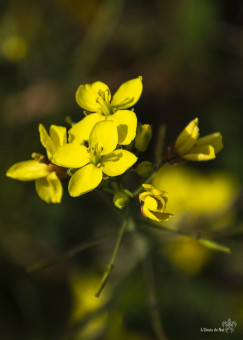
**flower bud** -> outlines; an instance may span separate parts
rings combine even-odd
[[[125,207],[129,201],[129,196],[123,191],[119,191],[114,195],[113,199],[113,203],[118,209],[122,209],[121,210],[125,208]]]
[[[151,125],[147,124],[143,124],[145,125],[142,125],[138,128],[137,133],[135,139],[135,146],[138,151],[143,152],[146,150],[151,139],[152,135],[152,129]]]
[[[148,161],[144,161],[140,163],[139,163],[136,169],[134,170],[139,176],[144,177],[148,176],[154,169],[154,164],[152,162]]]

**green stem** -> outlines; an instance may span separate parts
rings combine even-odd
[[[122,239],[127,227],[128,223],[128,214],[125,218],[123,223],[120,229],[117,241],[116,242],[115,247],[113,251],[112,256],[109,263],[106,268],[106,270],[102,277],[100,285],[96,293],[95,292],[95,297],[99,297],[107,282],[109,278],[110,274],[114,267],[114,263],[116,259],[121,243]]]
[[[50,259],[39,262],[33,265],[26,268],[27,272],[30,273],[38,271],[49,267],[59,263],[63,261],[65,261],[74,256],[78,253],[87,249],[107,241],[110,238],[105,238],[98,240],[84,244],[82,244],[72,249],[66,253],[62,255],[57,256]]]
[[[171,228],[164,225],[162,225],[156,222],[151,223],[144,220],[143,219],[143,223],[145,223],[149,226],[159,230],[162,231],[167,231],[175,234],[184,236],[188,237],[206,247],[212,250],[219,251],[229,254],[231,254],[231,249],[228,247],[220,244],[214,241],[207,239],[204,238],[197,234],[193,235],[187,232],[175,228]]]
[[[147,288],[148,298],[148,304],[152,326],[156,335],[158,340],[166,340],[166,338],[162,325],[160,316],[159,309],[155,287],[154,274],[152,263],[151,255],[149,254],[148,254],[144,262],[144,276]]]
[[[134,198],[133,193],[129,190],[125,188],[125,189],[122,190],[129,196],[129,197]]]
[[[164,150],[165,142],[166,125],[162,124],[164,125],[160,125],[158,132],[158,136],[155,151],[155,161],[156,165],[161,163],[163,159]]]

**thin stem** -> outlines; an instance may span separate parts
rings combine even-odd
[[[159,309],[156,292],[155,288],[154,275],[152,264],[152,262],[150,254],[148,254],[144,262],[144,276],[147,288],[148,296],[148,304],[150,315],[152,326],[158,340],[166,340],[166,338],[162,325],[160,316]]]
[[[125,188],[125,189],[122,190],[129,196],[129,197],[134,198],[133,193],[129,190]]]
[[[95,292],[95,297],[99,297],[107,282],[109,278],[110,274],[114,267],[114,263],[116,259],[121,243],[122,239],[127,227],[128,223],[128,216],[127,214],[122,225],[119,232],[118,236],[109,264],[107,265],[106,270],[102,277],[100,285],[96,293]]]
[[[102,243],[106,242],[109,238],[105,237],[107,238],[102,238],[102,239],[80,245],[72,249],[66,253],[52,258],[50,259],[39,262],[26,268],[27,272],[30,273],[45,269],[49,267],[57,264],[63,261],[65,261],[79,253],[87,249],[95,246]]]
[[[150,183],[154,177],[156,173],[162,166],[166,164],[168,160],[166,159],[167,160],[163,160],[154,170],[151,174],[143,183],[144,184]],[[142,185],[141,185],[132,193],[132,197],[135,198],[143,189]]]
[[[156,165],[160,164],[162,162],[163,158],[165,142],[166,126],[167,125],[161,124],[159,128],[157,141],[155,151],[155,161]]]
[[[143,220],[143,223],[148,225],[148,226],[152,227],[161,231],[166,231],[179,235],[185,236],[199,243],[207,248],[217,251],[223,252],[229,254],[231,254],[231,249],[228,247],[218,243],[212,240],[206,239],[202,237],[198,234],[194,234],[194,235],[188,232],[174,228],[171,228],[164,225],[162,225],[157,222],[152,222],[152,223],[146,220]]]

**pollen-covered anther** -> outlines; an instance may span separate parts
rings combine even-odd
[[[112,114],[112,108],[110,102],[109,90],[108,89],[108,93],[106,89],[106,91],[99,90],[98,92],[99,96],[96,100],[97,104],[98,102],[104,115],[107,116],[111,114]]]
[[[46,157],[45,156],[38,153],[35,153],[35,152],[31,154],[31,158],[32,158],[38,162],[41,163],[46,163],[48,161]]]

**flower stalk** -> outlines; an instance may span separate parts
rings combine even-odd
[[[118,237],[112,254],[109,264],[108,264],[104,273],[102,277],[100,285],[95,294],[95,297],[99,297],[102,291],[106,285],[109,278],[112,270],[113,270],[115,261],[119,250],[120,248],[121,242],[126,231],[128,225],[129,217],[129,211],[127,207],[125,214],[127,214],[126,215],[122,225],[119,231]]]

